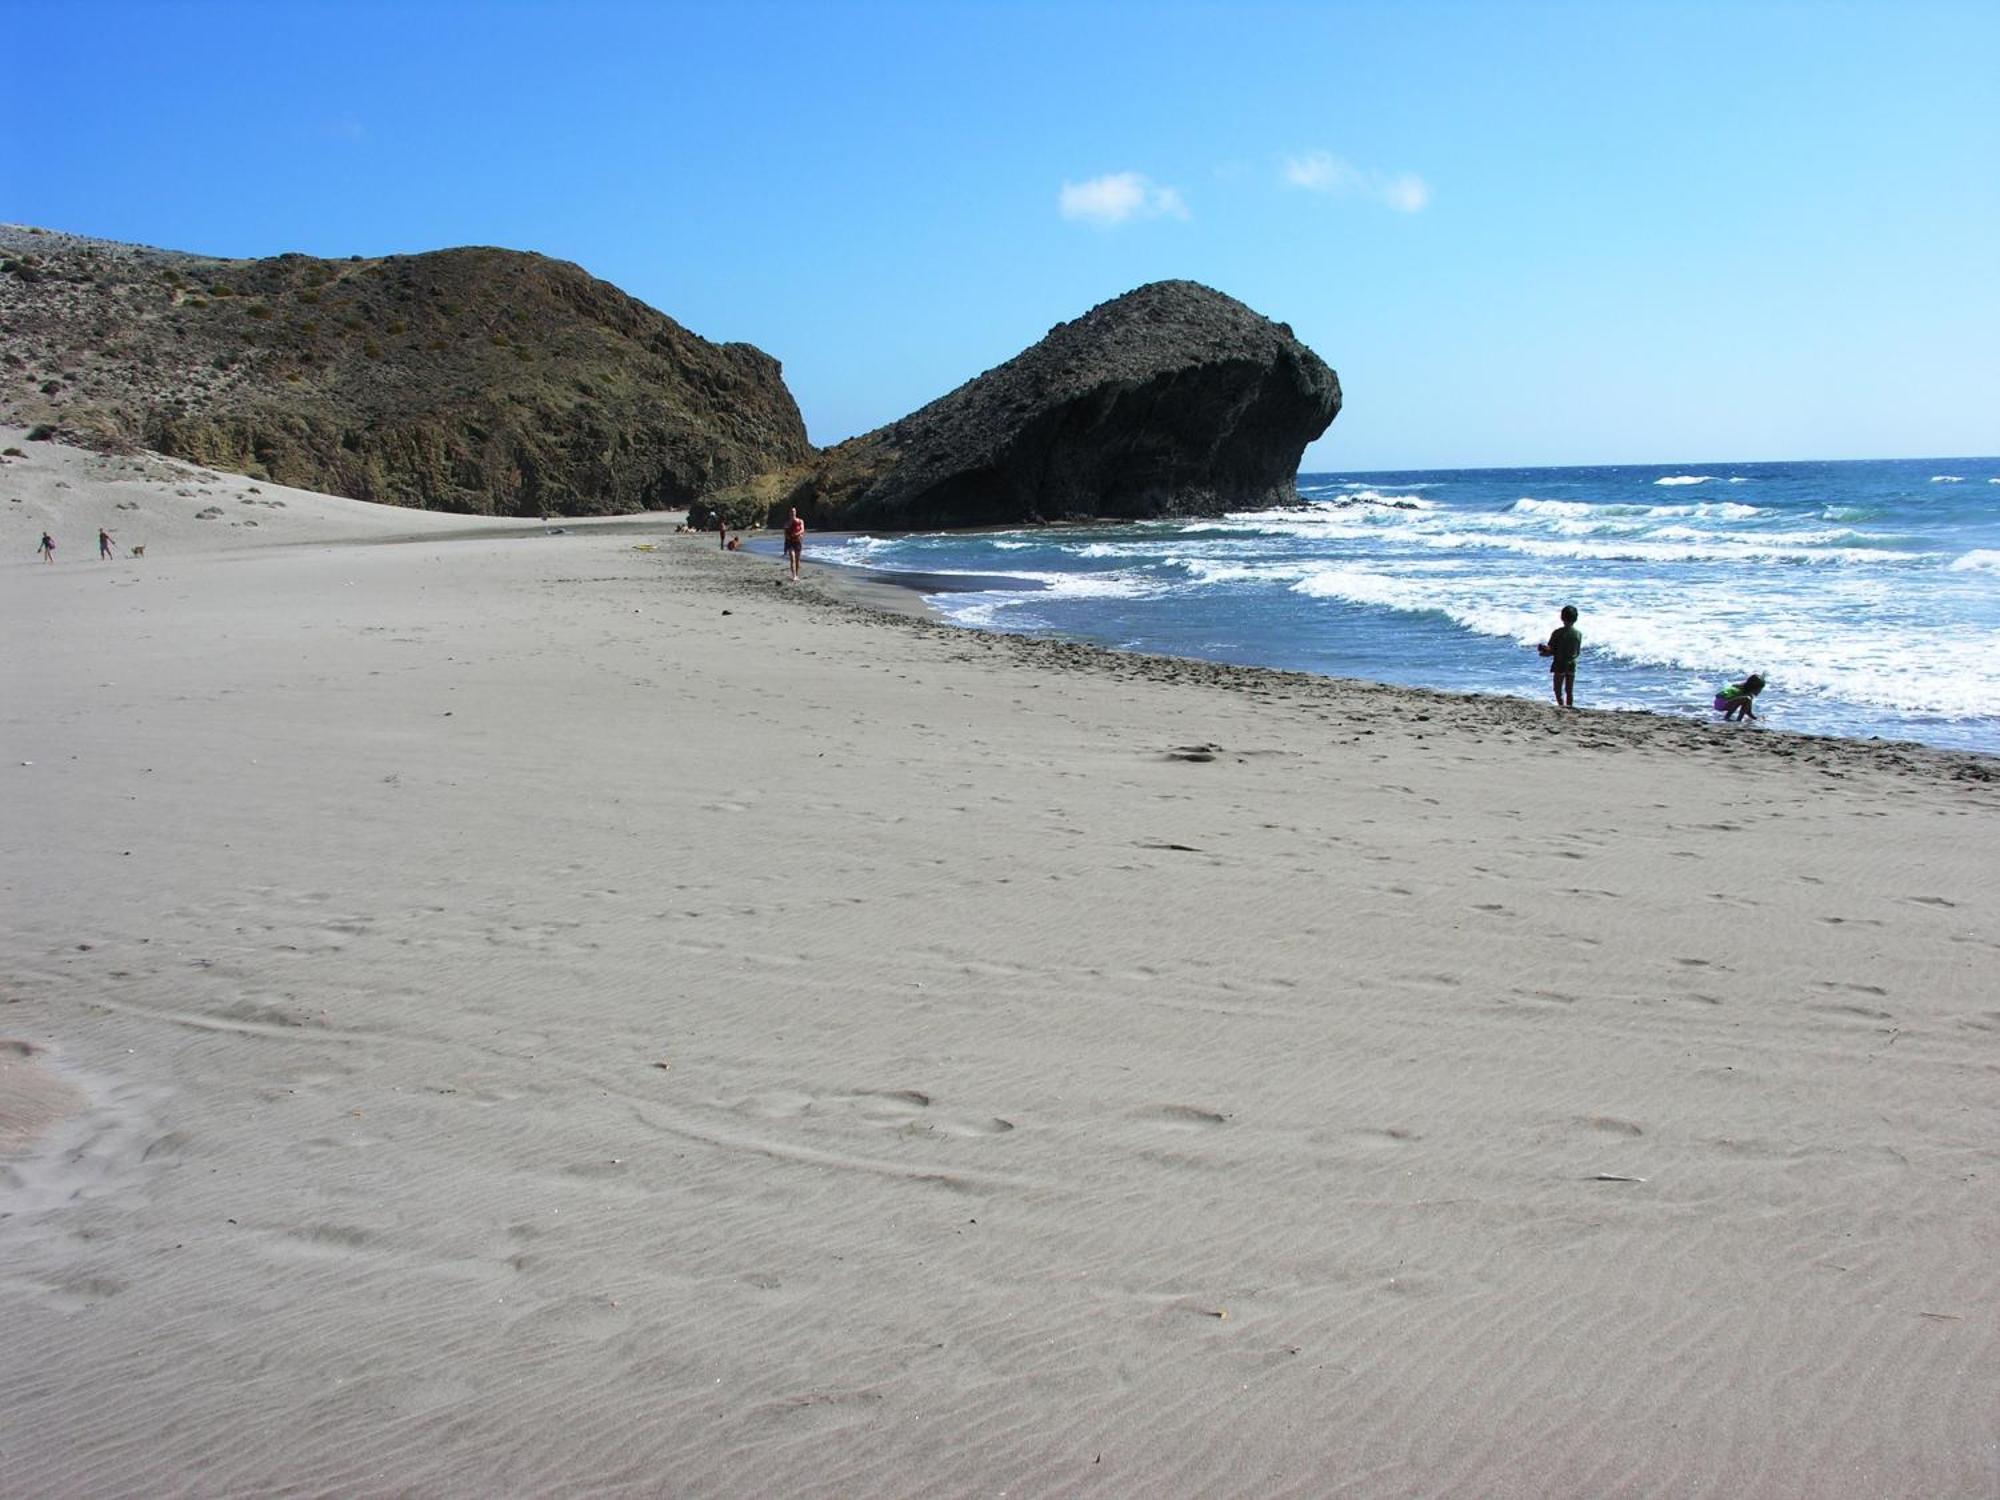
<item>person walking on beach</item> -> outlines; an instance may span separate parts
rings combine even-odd
[[[1581,633],[1575,626],[1579,611],[1572,605],[1565,605],[1560,612],[1561,624],[1537,649],[1541,656],[1549,658],[1554,699],[1558,706],[1574,709],[1573,695],[1575,670],[1582,643]]]
[[[719,510],[716,515],[719,540],[719,550],[728,550],[728,525],[726,517]]]
[[[791,508],[784,532],[784,549],[789,569],[790,578],[795,581],[799,578],[805,526],[796,509]]]
[[[52,537],[48,532],[43,531],[37,551],[45,563],[52,564],[54,560],[56,545]]]
[[[101,560],[110,560],[114,554],[112,534],[104,528],[100,527],[98,536]]]
[[[1752,673],[1741,682],[1727,685],[1713,699],[1713,708],[1723,713],[1726,721],[1753,720],[1757,717],[1754,711],[1753,700],[1764,689],[1765,681],[1760,675]]]

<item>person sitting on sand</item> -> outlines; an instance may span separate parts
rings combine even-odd
[[[724,550],[739,550],[741,546],[741,540],[740,536],[730,535],[726,537],[724,544]]]
[[[791,579],[795,581],[799,578],[805,526],[796,509],[791,508],[784,532],[784,549]]]
[[[56,545],[52,537],[48,532],[43,531],[37,551],[45,563],[52,564],[54,560]]]
[[[101,560],[110,560],[113,556],[112,534],[107,529],[100,527],[99,534],[100,556]]]
[[[1726,721],[1752,720],[1756,718],[1752,701],[1765,687],[1765,681],[1760,675],[1753,673],[1740,682],[1727,685],[1713,699],[1713,708],[1723,713]]]
[[[1554,700],[1560,706],[1574,709],[1573,695],[1575,670],[1582,643],[1581,632],[1574,626],[1579,614],[1575,606],[1566,604],[1560,611],[1561,625],[1537,648],[1540,655],[1550,659]]]

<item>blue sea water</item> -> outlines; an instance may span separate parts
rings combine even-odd
[[[1054,635],[1127,649],[1461,691],[1546,697],[1547,667],[1531,649],[1556,626],[1559,606],[1575,603],[1586,643],[1577,678],[1577,704],[1706,716],[1718,686],[1755,670],[1770,682],[1758,713],[1772,727],[2000,752],[2000,458],[1301,474],[1301,505],[1211,519],[967,533],[827,537],[813,549],[824,559],[869,569],[955,575],[930,601],[947,619],[991,629]]]

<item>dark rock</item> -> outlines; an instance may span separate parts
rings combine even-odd
[[[832,448],[768,510],[774,522],[792,504],[816,527],[940,528],[1102,517],[1138,518],[1202,514],[1296,502],[1295,478],[1302,449],[1323,433],[1341,406],[1337,375],[1290,332],[1229,297],[1191,281],[1145,285],[1057,328],[1026,351],[898,422]]]

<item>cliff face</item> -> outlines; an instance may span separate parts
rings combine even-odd
[[[1030,349],[896,423],[828,449],[770,510],[778,518],[793,504],[817,527],[925,528],[1006,524],[1098,516],[1134,518],[1204,514],[1291,501],[1301,450],[1324,432],[1340,408],[1339,379],[1290,329],[1199,283],[1172,281],[1146,285],[1057,328]]]
[[[747,344],[714,344],[573,265],[500,249],[461,249],[387,258],[220,260],[14,228],[0,228],[0,414],[21,425],[46,424],[86,442],[143,445],[212,466],[357,498],[451,510],[514,515],[612,513],[684,504],[707,492],[808,460],[813,452],[776,360]]]

